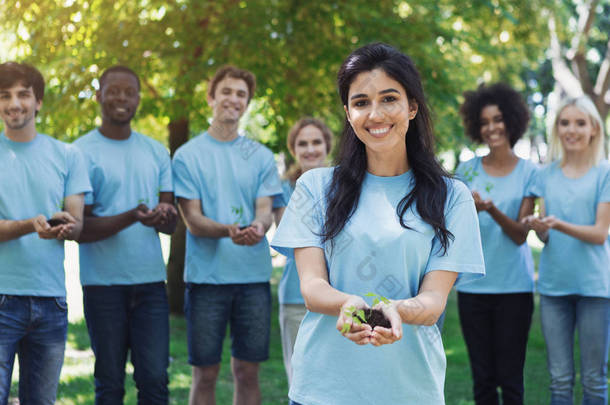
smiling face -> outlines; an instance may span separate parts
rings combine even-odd
[[[561,112],[557,121],[557,134],[560,140],[565,153],[576,152],[587,152],[593,139],[597,132],[588,114],[573,105],[567,105]]]
[[[324,167],[327,154],[327,148],[322,131],[317,127],[313,125],[307,125],[300,130],[295,140],[294,149],[294,153],[297,161],[303,172],[313,168]]]
[[[213,120],[218,123],[231,124],[237,124],[239,120],[246,110],[249,99],[248,84],[242,79],[225,76],[217,85],[213,97],[209,95],[207,100],[212,109],[213,115]]]
[[[32,87],[25,87],[22,83],[18,83],[7,89],[0,89],[0,117],[4,123],[5,127],[10,130],[16,131],[25,129],[35,126],[35,117],[42,104],[42,100],[37,100]]]
[[[139,88],[137,80],[132,74],[125,72],[111,72],[104,78],[103,85],[96,94],[102,110],[102,120],[110,123],[114,125],[125,125],[129,124],[135,115],[140,99]]]
[[[497,105],[487,105],[481,110],[480,117],[480,128],[481,138],[488,146],[491,149],[502,147],[510,147],[510,143],[508,137],[502,113]]]
[[[406,92],[402,85],[380,69],[359,73],[350,85],[348,96],[348,105],[344,106],[349,122],[358,138],[365,144],[367,151],[382,153],[393,153],[399,151],[406,151],[405,137],[409,126],[409,121],[414,118],[417,113],[417,104],[408,100]]]

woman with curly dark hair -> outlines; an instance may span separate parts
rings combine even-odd
[[[435,324],[445,306],[447,296],[459,273],[465,276],[480,276],[484,270],[479,234],[471,230],[478,225],[473,200],[465,185],[449,177],[434,157],[432,125],[419,74],[410,58],[388,45],[378,43],[361,47],[348,56],[338,73],[338,87],[346,115],[337,167],[311,169],[300,177],[273,241],[273,247],[286,254],[294,253],[307,312],[299,330],[292,359],[292,379],[289,396],[293,404],[312,405],[393,404],[442,405],[446,363],[440,333]],[[388,323],[379,325],[357,322],[358,312],[364,317],[372,305]],[[377,305],[363,299],[369,292],[384,296]]]
[[[529,193],[537,167],[530,161],[518,158],[512,148],[526,131],[529,119],[528,109],[521,95],[506,84],[498,83],[490,86],[480,86],[477,90],[464,92],[464,102],[460,109],[466,133],[475,142],[487,145],[490,151],[486,156],[474,158],[459,165],[455,173],[470,187],[477,209],[487,277],[458,287],[458,304],[461,326],[468,350],[472,370],[474,398],[477,405],[499,404],[498,386],[502,392],[502,404],[507,405],[523,404],[523,372],[527,342],[533,309],[534,270],[531,252],[526,243],[528,227],[519,221],[533,213],[534,197]]]

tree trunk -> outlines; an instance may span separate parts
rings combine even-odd
[[[186,228],[184,223],[181,217],[179,217],[176,230],[171,238],[171,242],[170,253],[167,268],[167,287],[170,313],[183,314],[185,285],[183,279],[185,258]],[[170,152],[172,157],[178,147],[185,143],[188,139],[189,133],[189,122],[187,118],[183,118],[170,122],[168,126]]]

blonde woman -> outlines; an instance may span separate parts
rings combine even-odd
[[[604,139],[603,123],[593,103],[586,97],[565,100],[558,110],[551,132],[550,164],[541,170],[534,186],[533,194],[542,198],[540,217],[529,216],[525,220],[545,244],[540,260],[538,288],[541,295],[540,304],[542,327],[547,346],[548,364],[551,380],[551,405],[573,405],[574,368],[573,359],[574,332],[578,330],[581,360],[580,374],[583,387],[583,405],[604,405],[608,404],[607,385],[607,367],[610,320],[610,242],[608,236],[610,221],[610,164],[603,159]]]

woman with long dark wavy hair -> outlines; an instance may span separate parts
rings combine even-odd
[[[300,327],[292,359],[293,375],[289,396],[293,404],[311,405],[324,404],[343,405],[361,403],[444,405],[443,390],[446,363],[440,335],[435,322],[444,309],[447,296],[459,273],[475,278],[484,272],[480,240],[474,203],[467,188],[447,175],[434,157],[432,125],[419,74],[410,58],[388,45],[377,43],[358,48],[344,62],[338,73],[338,87],[346,114],[337,167],[310,170],[300,177],[273,242],[275,249],[287,254],[293,249],[301,284],[301,289],[308,311]],[[385,297],[374,306],[390,321],[386,328],[359,322],[358,311],[370,309],[364,298],[369,292]]]

